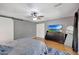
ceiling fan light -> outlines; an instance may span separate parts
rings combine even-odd
[[[34,21],[38,19],[37,18],[33,18]]]

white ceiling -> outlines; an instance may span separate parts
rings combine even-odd
[[[34,20],[30,17],[29,17],[32,11],[36,11],[36,12],[40,14],[38,15],[43,15],[44,16],[41,21],[43,21],[51,19],[59,18],[64,17],[73,16],[75,11],[78,9],[79,4],[77,3],[63,3],[57,7],[55,6],[59,3],[0,3],[0,15],[5,15],[14,17],[19,18],[24,20],[28,20],[31,21],[36,22],[38,21],[33,21]]]

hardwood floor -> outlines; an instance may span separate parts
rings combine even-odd
[[[53,41],[47,40],[45,40],[45,42],[48,47],[55,48],[61,51],[67,52],[73,55],[77,55],[77,53],[72,50],[72,48],[64,46],[64,44],[61,44]]]
[[[44,40],[43,38],[35,37],[33,37],[33,39],[42,40],[40,41],[45,42],[48,47],[55,48],[61,51],[67,52],[71,54],[72,55],[79,55],[77,53],[72,50],[72,48],[65,46],[63,45],[65,44],[61,44],[57,42],[48,40]]]

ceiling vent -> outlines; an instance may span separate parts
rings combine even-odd
[[[59,4],[54,5],[54,7],[59,7],[63,4],[61,3],[57,3]]]

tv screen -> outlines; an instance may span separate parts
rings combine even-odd
[[[48,25],[48,29],[54,29],[58,30],[62,28],[63,26],[58,24],[56,25]]]

